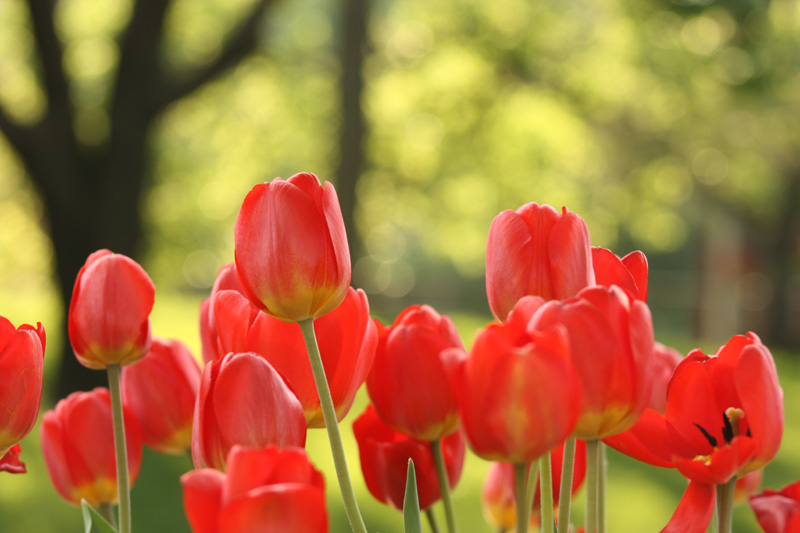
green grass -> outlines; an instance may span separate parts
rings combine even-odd
[[[608,519],[610,531],[658,531],[667,523],[685,487],[685,481],[676,471],[655,468],[639,463],[609,450]],[[82,526],[80,510],[67,504],[57,495],[48,477],[41,453],[37,428],[23,442],[23,457],[29,472],[25,475],[0,474],[0,528],[5,533],[80,531]],[[188,455],[166,456],[145,449],[141,472],[132,492],[133,526],[136,531],[177,533],[190,531],[183,512],[179,476],[191,468]],[[783,353],[775,353],[786,404],[784,442],[775,460],[765,470],[763,487],[779,488],[800,477],[800,413],[789,406],[797,405],[800,388],[800,359]],[[402,518],[399,512],[375,501],[368,492],[361,476],[357,449],[352,432],[352,422],[364,409],[367,399],[362,388],[351,412],[341,424],[351,476],[368,530],[389,533],[402,532]],[[152,318],[154,334],[184,340],[199,357],[197,321],[200,297],[159,294]],[[468,453],[462,478],[454,493],[454,501],[461,531],[467,533],[491,530],[483,518],[480,503],[480,491],[488,463]],[[348,531],[347,521],[341,503],[325,430],[309,430],[307,448],[312,462],[326,474],[328,508],[332,532]],[[484,318],[458,314],[455,319],[468,346],[477,329],[485,323]],[[759,532],[752,513],[746,505],[737,509],[735,516],[736,531],[742,533]],[[580,492],[574,504],[573,521],[582,524],[584,497]],[[24,310],[10,319],[16,323],[35,320],[28,317],[29,310]],[[54,372],[54,357],[48,352],[47,372]],[[437,508],[440,526],[445,524],[443,512]],[[58,346],[55,338],[49,338],[49,346]],[[42,405],[42,413],[53,405]],[[55,317],[57,313],[49,312],[46,317]]]

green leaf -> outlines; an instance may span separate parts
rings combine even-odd
[[[116,533],[116,531],[95,508],[88,504],[87,500],[81,500],[81,506],[84,524],[84,533]]]
[[[413,461],[409,458],[406,488],[403,506],[404,523],[405,527],[405,533],[422,533],[422,529],[415,471]]]

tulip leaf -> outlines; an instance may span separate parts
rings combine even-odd
[[[422,533],[422,529],[416,479],[413,460],[409,459],[405,496],[403,506],[404,523],[405,527],[405,533]]]
[[[84,524],[84,533],[116,533],[115,528],[109,524],[101,514],[84,499],[81,502],[81,506]]]

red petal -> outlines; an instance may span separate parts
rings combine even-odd
[[[602,439],[603,442],[622,453],[643,462],[659,467],[670,468],[674,467],[671,458],[674,452],[669,446],[670,442],[666,421],[663,415],[651,409],[645,409],[637,423],[628,431]]]
[[[669,523],[662,529],[660,533],[704,533],[707,529],[713,515],[716,492],[716,486],[690,481],[688,486],[675,511]]]
[[[634,293],[639,300],[646,301],[648,289],[648,273],[649,269],[647,260],[645,254],[640,251],[634,251],[622,258],[622,263],[630,272],[636,285],[637,290]]]
[[[180,477],[183,488],[183,498],[185,513],[194,533],[218,533],[218,529],[222,490],[225,482],[225,475],[216,470],[207,468],[189,472]]]
[[[550,268],[554,297],[558,299],[564,299],[573,297],[584,288],[595,284],[595,277],[593,271],[588,228],[582,218],[574,213],[565,213],[553,227],[549,239],[548,248]]]

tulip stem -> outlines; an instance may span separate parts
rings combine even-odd
[[[576,441],[575,437],[568,437],[564,446],[559,498],[558,529],[558,533],[568,533],[569,530],[570,518],[573,474],[575,454]]]
[[[101,502],[99,505],[98,511],[100,514],[113,528],[115,530],[117,529],[116,520],[114,513],[113,503],[108,502]]]
[[[586,441],[587,464],[586,485],[586,533],[597,533],[598,515],[598,462],[597,458],[599,445],[600,441],[596,439]]]
[[[532,506],[538,472],[538,460],[534,460],[531,464],[519,463],[514,463],[515,497],[516,502],[517,520],[516,529],[518,533],[527,533],[530,520],[530,514]]]
[[[360,513],[349,474],[337,418],[314,330],[313,319],[307,319],[298,323],[301,329],[310,361],[330,444],[339,485],[345,508],[353,533],[368,533]]]
[[[121,369],[120,364],[109,364],[107,370],[111,402],[117,472],[119,507],[119,533],[130,533],[131,527],[130,491],[124,421],[121,397],[121,389],[120,385]]]
[[[541,529],[542,533],[553,533],[554,514],[552,469],[550,453],[546,453],[539,458],[540,482],[540,499]]]
[[[607,474],[606,445],[599,440],[597,453],[598,469],[598,524],[598,533],[606,533],[607,529],[606,519],[606,486]]]
[[[729,482],[717,486],[717,500],[719,512],[719,533],[732,533],[732,520],[733,514],[735,489],[737,477],[735,475]]]
[[[432,533],[441,533],[434,513],[432,507],[430,507],[424,511],[429,524]]]
[[[450,533],[457,533],[458,530],[455,515],[447,472],[442,447],[442,443],[441,438],[430,442],[430,446],[435,464],[442,502],[444,507],[448,531]]]

